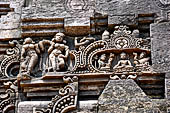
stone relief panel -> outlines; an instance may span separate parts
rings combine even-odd
[[[8,74],[14,76],[10,73],[14,73],[16,69],[20,70],[18,77],[31,79],[31,77],[39,77],[43,76],[47,73],[61,73],[65,74],[72,73],[105,73],[109,72],[116,73],[129,72],[127,73],[136,72],[134,73],[141,72],[152,72],[150,56],[151,53],[150,50],[150,39],[144,39],[139,37],[139,30],[136,29],[131,32],[128,27],[124,25],[115,26],[115,31],[111,34],[105,30],[102,35],[101,39],[98,40],[92,36],[88,36],[80,38],[76,37],[74,39],[74,49],[70,50],[70,46],[65,39],[65,33],[58,33],[50,40],[43,39],[35,42],[29,37],[24,40],[22,45],[13,42],[11,45],[16,46],[12,49],[7,50],[8,56],[5,56],[1,64],[1,72],[3,76],[8,76]],[[14,64],[17,65],[11,68],[10,65]],[[19,65],[19,60],[20,62],[20,68]]]
[[[57,33],[52,40],[43,40],[36,43],[30,38],[26,38],[22,46],[21,53],[21,61],[20,72],[20,76],[24,76],[28,77],[33,76],[43,76],[41,75],[47,72],[51,72],[66,71],[68,68],[68,64],[67,59],[69,55],[69,48],[66,44],[66,40],[65,42],[64,37],[65,35],[62,33]]]
[[[93,39],[89,45],[87,46],[82,44],[76,47],[80,49],[75,50],[71,50],[71,54],[74,63],[73,62],[74,65],[72,69],[73,73],[83,73],[92,72],[90,73],[99,72],[109,72],[111,71],[116,73],[127,72],[151,71],[150,60],[150,41],[151,40],[147,39],[138,38],[138,30],[134,30],[131,34],[131,31],[127,30],[129,28],[126,26],[117,26],[116,25],[115,30],[111,35],[108,31],[104,31],[102,35],[102,40],[94,41],[94,39],[92,38],[87,38],[89,39]],[[75,38],[75,45],[78,45],[77,40],[77,38]],[[86,42],[90,43],[90,41],[86,39],[85,43]],[[80,41],[86,38],[84,38],[79,41],[82,42]],[[82,71],[85,70],[86,68],[86,71]]]

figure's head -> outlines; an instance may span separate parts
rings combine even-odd
[[[105,60],[106,58],[106,54],[102,54],[100,58],[101,60]]]
[[[124,52],[123,51],[120,55],[121,60],[122,59],[126,59],[126,53]]]
[[[24,40],[24,44],[29,44],[34,43],[32,39],[29,37]]]
[[[58,42],[62,42],[65,35],[62,33],[57,33],[54,37],[55,41]]]
[[[142,52],[139,57],[142,58],[144,58],[146,56],[146,52]]]
[[[137,39],[139,37],[139,33],[140,33],[138,29],[134,29],[136,30],[133,30],[132,35],[136,37]]]
[[[102,35],[102,40],[110,39],[109,38],[110,34],[106,29]]]

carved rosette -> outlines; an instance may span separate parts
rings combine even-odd
[[[114,34],[111,34],[111,38],[107,40],[106,40],[108,44],[108,47],[112,49],[126,49],[131,48],[129,49],[134,48],[141,48],[142,46],[141,44],[143,39],[139,38],[132,37],[134,36],[132,35],[130,30],[126,30],[129,28],[126,26],[120,25],[122,26],[118,26],[114,27],[117,29],[112,33]]]
[[[78,90],[78,79],[75,75],[72,79],[69,77],[64,77],[63,79],[65,83],[68,83],[68,85],[63,88],[59,90],[59,95],[56,95],[52,100],[47,109],[42,109],[34,108],[34,113],[64,113],[68,112],[72,110],[75,110],[77,106],[77,102]]]

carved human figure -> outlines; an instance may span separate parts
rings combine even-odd
[[[143,66],[141,67],[145,66],[149,66],[149,63],[150,57],[146,57],[146,52],[142,52],[141,54],[140,52],[139,60],[137,54],[138,53],[133,53],[134,57],[134,64],[137,66]]]
[[[119,68],[129,68],[133,67],[130,61],[126,59],[127,57],[126,53],[122,52],[120,55],[120,59],[122,60],[119,60],[117,65],[114,66],[114,69]]]
[[[138,29],[134,29],[136,30],[133,30],[132,34],[135,38],[139,38],[139,33],[140,33]]]
[[[102,35],[102,40],[106,40],[110,38],[110,34],[106,29]]]
[[[115,56],[113,53],[110,53],[109,60],[108,58],[108,63],[106,64],[106,68],[110,69],[112,64],[112,62]]]
[[[21,66],[21,72],[24,72],[24,74],[29,75],[32,73],[33,69],[37,63],[38,61],[38,54],[36,53],[40,53],[40,51],[37,43],[36,45],[35,42],[30,38],[26,38],[23,44],[21,52],[21,63],[22,61]]]
[[[102,54],[100,57],[99,61],[98,59],[99,69],[101,69],[105,68],[106,64],[105,62],[106,60],[106,54]]]
[[[66,63],[67,62],[65,62],[68,57],[69,53],[69,47],[62,43],[65,41],[63,39],[65,35],[62,33],[57,33],[53,39],[52,38],[52,43],[48,50],[49,58],[51,65],[50,69],[51,68],[52,68],[54,72],[58,71],[64,68]]]

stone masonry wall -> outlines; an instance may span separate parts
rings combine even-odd
[[[20,22],[21,14],[21,4],[19,0],[18,1],[16,0],[12,0],[9,2],[1,2],[0,0],[0,4],[9,4],[10,8],[12,8],[15,10],[11,12],[7,12],[9,13],[6,15],[2,15],[0,19],[0,39],[5,39],[5,40],[7,39],[20,38],[21,36]]]

